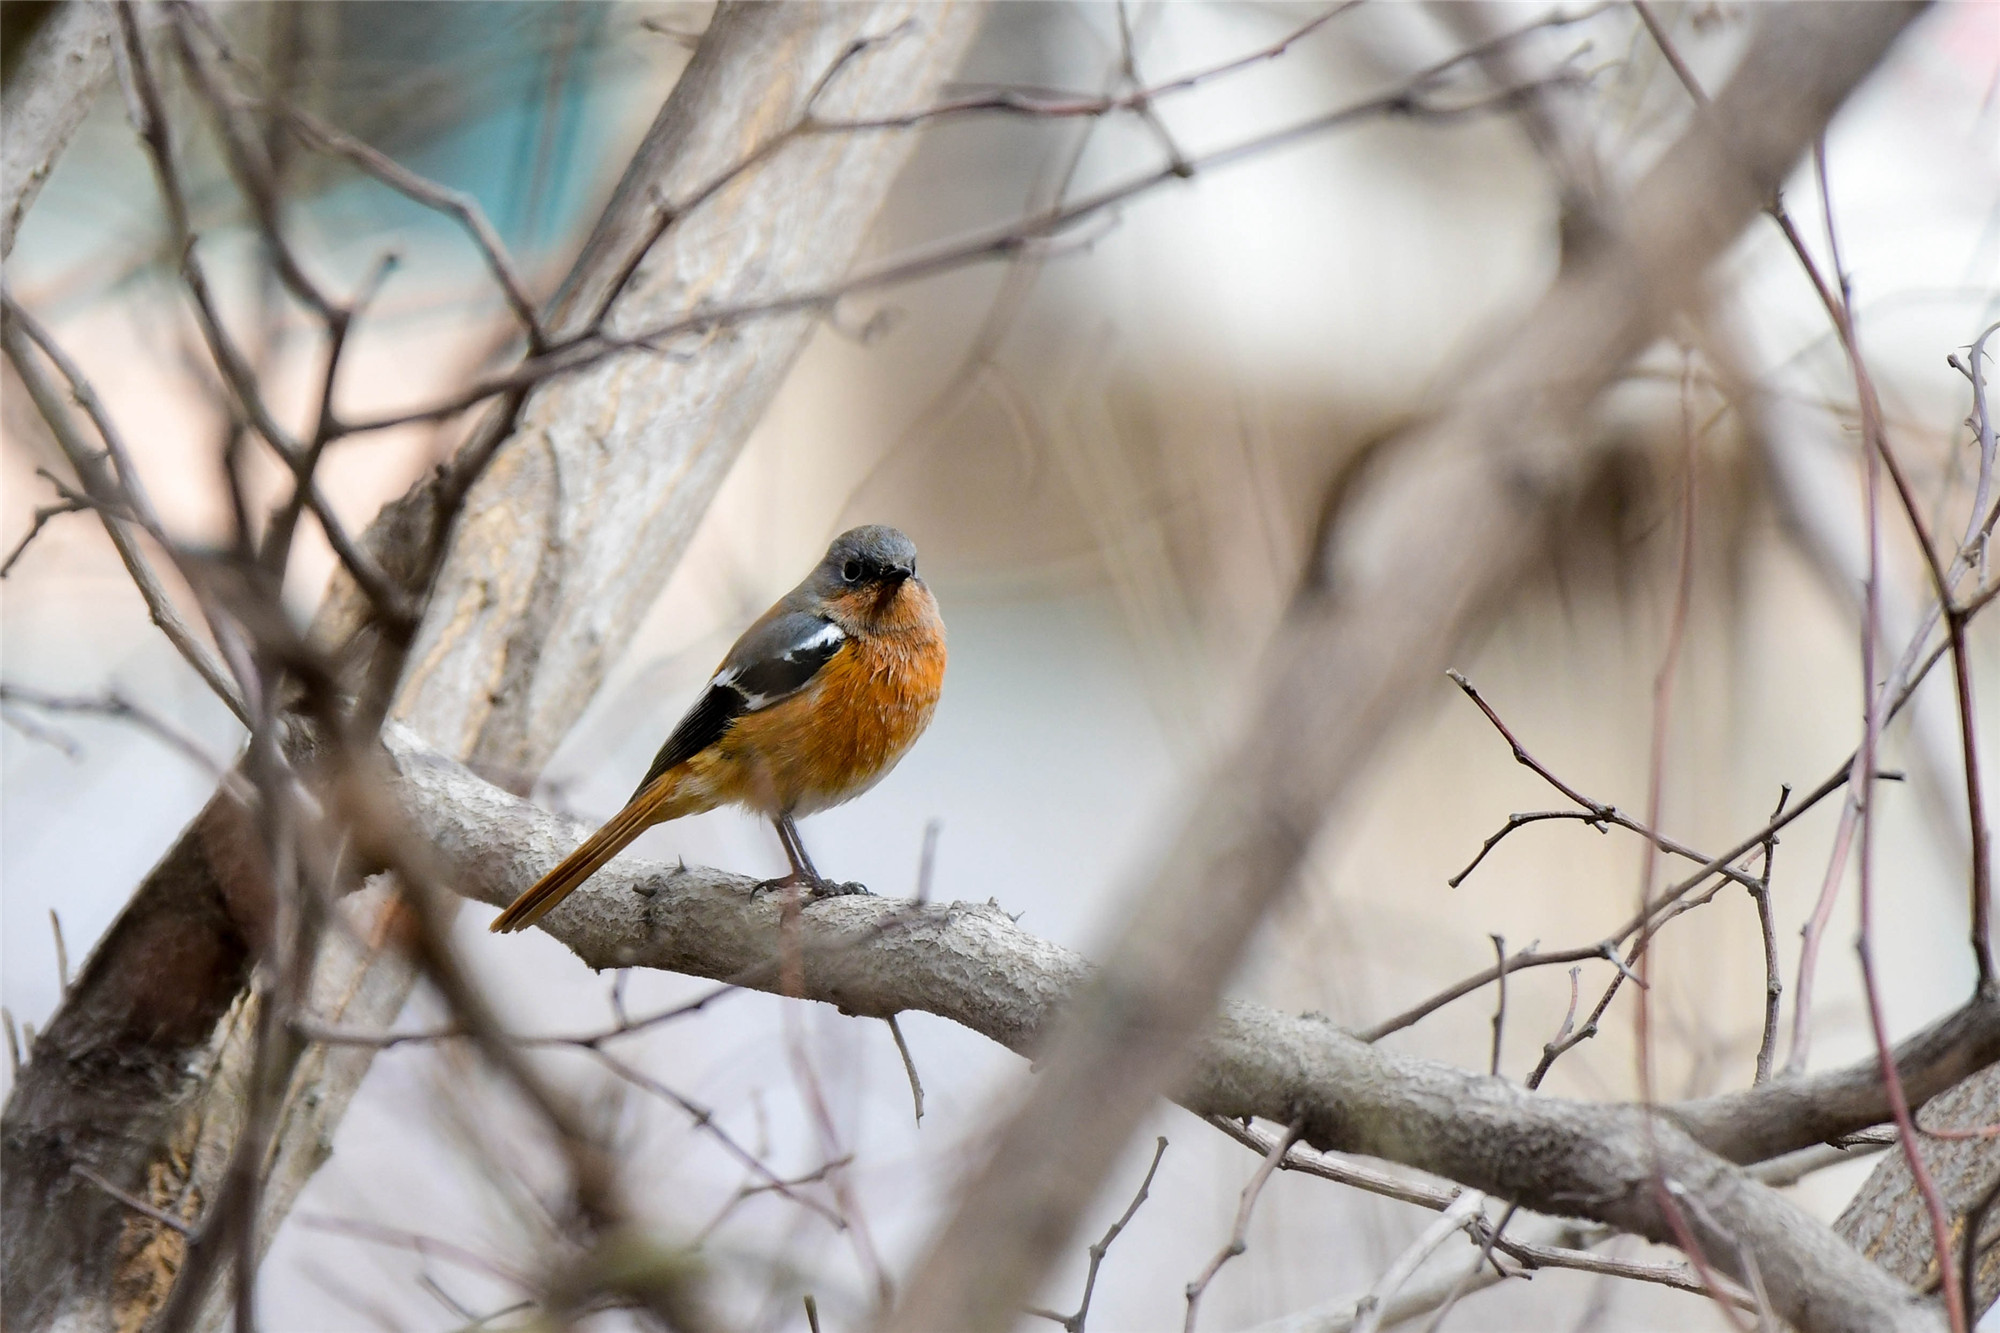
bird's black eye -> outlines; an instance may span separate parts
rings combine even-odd
[[[860,578],[862,570],[861,563],[854,559],[848,559],[842,567],[842,576],[844,581],[851,584],[857,582]]]

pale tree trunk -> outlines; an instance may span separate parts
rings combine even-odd
[[[530,781],[591,697],[677,561],[737,452],[810,334],[811,314],[762,321],[705,343],[685,362],[632,351],[537,388],[462,512],[393,712],[462,758],[517,785]],[[186,1243],[70,1172],[75,1163],[158,1206],[193,1219],[214,1195],[234,1138],[250,1048],[242,996],[269,913],[245,814],[218,795],[149,876],[92,956],[38,1043],[6,1109],[3,1227],[11,1327],[135,1328],[167,1298]],[[970,5],[723,5],[637,155],[550,323],[559,330],[585,317],[661,222],[660,203],[691,200],[795,123],[813,89],[839,65],[817,106],[827,116],[857,117],[924,106],[957,65],[979,18]],[[836,281],[848,267],[912,144],[908,133],[797,136],[668,226],[630,277],[609,316],[613,330],[710,302],[734,303]],[[273,1148],[259,1227],[267,1238],[318,1164],[370,1061],[366,1050],[312,1047],[296,1067]],[[345,1022],[384,1025],[401,1009],[415,975],[399,950],[394,903],[365,894],[350,904],[351,935],[334,929],[314,973],[314,996]],[[371,528],[367,542],[387,569],[405,569],[425,534],[431,496],[422,484]],[[356,622],[358,595],[346,585],[331,593],[316,630],[328,639]],[[219,1287],[204,1312],[210,1326],[223,1316]],[[885,39],[844,60],[861,38]]]
[[[85,118],[112,70],[113,23],[108,5],[95,0],[67,0],[43,20],[22,51],[12,54],[16,61],[0,101],[0,259],[11,254],[19,227],[69,140]]]

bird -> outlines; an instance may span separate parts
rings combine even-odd
[[[927,728],[940,696],[947,657],[944,626],[934,595],[918,574],[914,542],[895,528],[870,524],[837,536],[812,572],[744,631],[668,738],[626,806],[503,911],[490,925],[492,932],[517,932],[535,923],[652,825],[734,803],[771,819],[792,869],[788,875],[761,883],[759,889],[802,886],[816,896],[852,890],[821,878],[801,841],[794,819],[846,802],[868,790],[895,766]]]

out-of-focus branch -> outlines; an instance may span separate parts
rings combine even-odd
[[[98,0],[68,0],[39,26],[23,51],[10,56],[11,75],[0,98],[0,118],[6,129],[0,140],[0,259],[10,255],[19,227],[63,151],[112,70],[114,27],[108,6]]]
[[[120,439],[98,409],[95,398],[77,372],[27,315],[0,291],[0,344],[77,476],[89,506],[94,509],[154,623],[197,674],[240,721],[248,722],[249,712],[238,684],[211,650],[186,626],[139,540],[141,530],[161,544],[168,542]],[[65,397],[82,405],[98,427],[102,449],[93,445],[70,411]],[[67,382],[67,395],[60,391],[37,359],[37,350],[54,358],[54,366]]]
[[[1270,665],[1237,743],[1223,755],[1086,992],[1069,1011],[1025,1105],[1010,1119],[917,1273],[889,1327],[899,1332],[1002,1329],[1070,1239],[1078,1218],[1154,1096],[1178,1081],[1252,930],[1290,882],[1327,809],[1346,791],[1394,720],[1492,615],[1599,464],[1573,437],[1586,408],[1700,288],[1701,279],[1918,10],[1913,6],[1767,9],[1731,82],[1632,192],[1617,233],[1575,257],[1533,312],[1459,379],[1460,390],[1437,417],[1412,429],[1356,489],[1270,654]],[[1698,1237],[1733,1272],[1739,1245],[1758,1250],[1775,1218],[1742,1215],[1731,1240]],[[1705,1171],[1663,1131],[1660,1166],[1672,1178]],[[1771,1286],[1789,1318],[1803,1301],[1796,1270]],[[1829,1323],[1883,1328],[1886,1310],[1856,1307]]]
[[[1773,1154],[1874,1123],[1881,1114],[1853,1097],[1850,1082],[1875,1076],[1874,1059],[1836,1075],[1770,1084],[1732,1096],[1731,1119],[1699,1115],[1700,1103],[1657,1111],[1649,1135],[1640,1106],[1583,1103],[1543,1096],[1500,1079],[1372,1046],[1324,1021],[1232,1002],[1203,1037],[1175,1096],[1196,1113],[1302,1123],[1305,1141],[1326,1149],[1367,1154],[1432,1172],[1540,1212],[1586,1217],[1663,1242],[1673,1235],[1657,1204],[1654,1158],[1683,1199],[1705,1249],[1717,1262],[1749,1252],[1781,1316],[1808,1330],[1936,1329],[1937,1312],[1858,1257],[1825,1227],[1727,1161],[1734,1122],[1800,1122],[1797,1136],[1760,1141]],[[653,967],[779,992],[788,980],[805,996],[869,1018],[917,1008],[946,1018],[1026,1055],[1043,1055],[1062,1006],[1088,992],[1092,971],[1083,958],[1024,932],[996,905],[914,903],[857,896],[813,902],[787,928],[780,903],[752,896],[755,880],[708,869],[621,858],[548,916],[542,926],[593,968]],[[464,895],[502,906],[572,848],[584,830],[481,781],[401,727],[385,734],[396,773],[395,799]],[[1960,1061],[1938,1045],[2000,1055],[2000,1002],[1980,1001],[1904,1048],[1903,1076],[1914,1098]],[[1843,1121],[1813,1108],[1821,1098],[1860,1118]],[[779,957],[797,960],[781,978]]]

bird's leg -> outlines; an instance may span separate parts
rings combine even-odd
[[[834,883],[823,878],[813,865],[789,812],[773,816],[773,822],[791,867],[790,873],[780,878],[760,882],[753,892],[795,886],[802,887],[814,898],[866,892],[865,886],[855,883]]]

